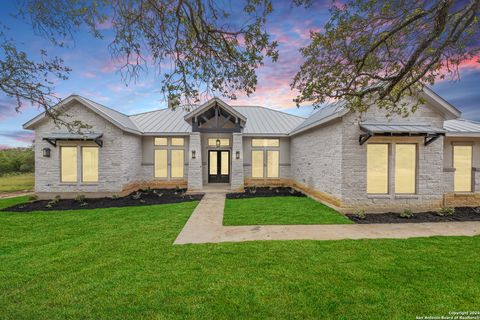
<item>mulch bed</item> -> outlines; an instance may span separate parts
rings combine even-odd
[[[365,214],[365,220],[351,214],[346,215],[349,219],[358,224],[364,224],[387,223],[391,224],[394,223],[409,223],[432,222],[449,222],[472,221],[480,221],[480,207],[457,207],[453,215],[441,216],[434,212],[428,212],[414,213],[413,217],[408,218],[400,217],[400,213],[392,213],[392,212],[380,214]]]
[[[86,199],[82,200],[68,199],[60,199],[57,203],[49,204],[50,200],[42,200],[16,205],[0,211],[19,212],[65,210],[92,209],[117,207],[140,206],[177,203],[201,200],[204,194],[186,195],[186,189],[150,189],[148,190],[141,190],[134,192],[127,196],[115,198],[111,197]]]
[[[261,197],[268,197],[283,196],[306,197],[306,195],[292,188],[288,187],[257,187],[255,188],[251,187],[247,187],[243,193],[230,193],[226,195],[227,199],[239,199]]]

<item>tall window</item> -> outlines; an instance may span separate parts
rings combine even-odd
[[[453,165],[455,169],[454,182],[454,192],[472,192],[472,146],[458,146],[454,145],[453,148]]]
[[[77,147],[60,147],[61,159],[61,182],[77,182]]]
[[[82,182],[98,182],[99,160],[98,158],[99,154],[99,147],[82,147]]]
[[[184,150],[177,150],[173,149],[172,151],[171,149],[171,177],[174,178],[182,178],[184,175]]]
[[[264,151],[262,150],[253,150],[252,153],[252,177],[255,178],[263,178],[264,176]]]
[[[416,151],[417,149],[415,144],[395,144],[395,193],[402,194],[412,194],[416,192]]]
[[[154,170],[154,174],[156,178],[167,178],[168,160],[167,155],[168,157],[168,150],[166,149],[156,149],[155,152]]]
[[[279,151],[277,150],[268,150],[267,153],[267,177],[272,178],[278,178],[279,176]]]
[[[388,144],[367,144],[367,193],[372,194],[388,194],[388,148]]]

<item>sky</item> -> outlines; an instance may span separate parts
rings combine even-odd
[[[120,65],[111,59],[108,45],[113,38],[113,32],[108,22],[100,27],[105,39],[95,39],[84,28],[74,35],[75,42],[70,43],[69,48],[57,48],[52,46],[44,39],[35,34],[28,23],[11,16],[15,11],[14,1],[2,1],[0,5],[0,20],[10,28],[10,35],[21,44],[20,48],[29,54],[35,55],[44,47],[50,54],[60,56],[72,70],[68,80],[55,83],[56,94],[63,99],[71,94],[78,94],[127,114],[133,114],[167,107],[160,90],[160,81],[152,71],[138,81],[125,86],[118,69]],[[268,17],[267,30],[279,44],[279,60],[275,63],[268,62],[258,70],[258,85],[255,93],[249,97],[241,96],[235,101],[225,101],[234,105],[259,105],[276,109],[300,116],[309,116],[313,109],[309,106],[296,107],[292,100],[296,93],[290,90],[290,84],[302,61],[298,49],[308,44],[310,30],[320,30],[329,17],[329,1],[314,1],[313,6],[307,9],[291,6],[292,0],[274,1],[274,12]],[[466,61],[460,69],[461,80],[453,82],[445,80],[436,83],[433,89],[445,99],[463,112],[462,118],[480,121],[480,64],[474,61]],[[14,111],[15,103],[0,92],[0,148],[26,146],[32,143],[34,133],[21,129],[23,124],[42,111],[32,106],[27,106],[18,113]]]

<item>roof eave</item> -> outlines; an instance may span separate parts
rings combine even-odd
[[[347,109],[343,109],[335,113],[309,125],[298,129],[298,130],[295,129],[287,135],[292,136],[307,131],[316,127],[319,126],[327,124],[332,121],[342,117],[350,111]]]
[[[461,116],[461,111],[449,103],[441,97],[431,89],[427,87],[424,87],[422,94],[427,100],[439,109],[444,116],[446,120],[456,119]]]

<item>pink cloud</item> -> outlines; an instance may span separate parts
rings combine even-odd
[[[460,69],[480,70],[480,56],[476,56],[469,59],[467,59],[461,62],[459,66]]]
[[[17,131],[0,131],[0,137],[11,139],[15,141],[25,143],[29,143],[30,145],[34,139],[34,133],[30,131],[26,131],[21,130]]]
[[[96,78],[96,74],[92,72],[88,71],[84,72],[82,72],[81,75],[82,76],[86,78],[87,78],[91,79]]]

